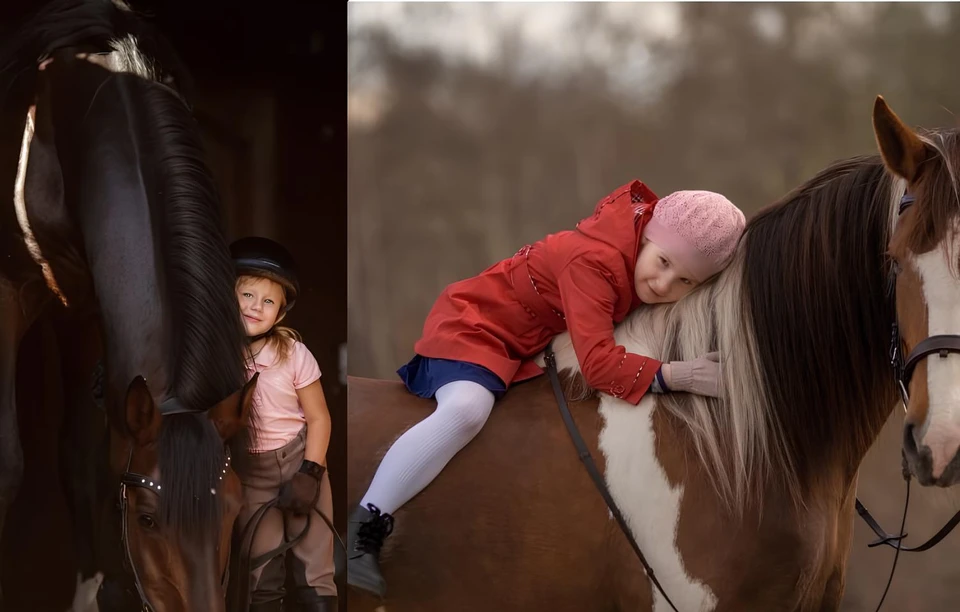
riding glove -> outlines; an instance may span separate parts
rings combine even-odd
[[[720,375],[719,352],[711,352],[693,360],[687,361],[674,361],[669,363],[669,368],[663,368],[661,372],[664,381],[669,391],[684,391],[710,397],[719,397],[719,381]]]
[[[300,470],[288,481],[284,483],[281,487],[277,506],[282,509],[291,511],[297,515],[307,514],[315,507],[320,495],[320,484],[322,476],[326,468],[312,461],[304,460]]]

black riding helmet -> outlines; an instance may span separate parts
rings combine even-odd
[[[267,278],[278,283],[284,288],[286,304],[280,314],[283,314],[291,310],[299,294],[300,290],[296,267],[293,257],[282,245],[268,238],[252,236],[239,239],[233,242],[230,246],[231,256],[234,262],[237,275],[247,275]]]

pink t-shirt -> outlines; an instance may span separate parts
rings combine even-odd
[[[254,405],[259,417],[258,439],[252,448],[251,452],[264,452],[279,449],[295,438],[306,422],[297,394],[298,390],[318,380],[321,374],[317,361],[305,345],[294,341],[292,349],[286,360],[277,365],[278,355],[268,342],[251,363],[248,359],[246,367],[247,381],[256,371],[260,372],[254,397]]]

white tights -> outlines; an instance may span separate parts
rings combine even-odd
[[[365,508],[372,503],[383,512],[392,514],[429,484],[461,449],[477,435],[489,416],[495,401],[493,393],[473,381],[455,381],[441,387],[436,391],[437,407],[435,412],[407,431],[396,441],[385,455],[361,504]]]

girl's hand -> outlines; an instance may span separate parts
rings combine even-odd
[[[673,361],[663,367],[662,372],[664,381],[671,391],[684,391],[711,397],[720,397],[719,389],[720,367],[718,352],[710,352],[705,355],[689,361]]]
[[[320,495],[320,478],[304,472],[296,472],[292,479],[284,483],[281,488],[277,505],[281,509],[290,511],[297,515],[304,515],[309,513],[316,505]]]

